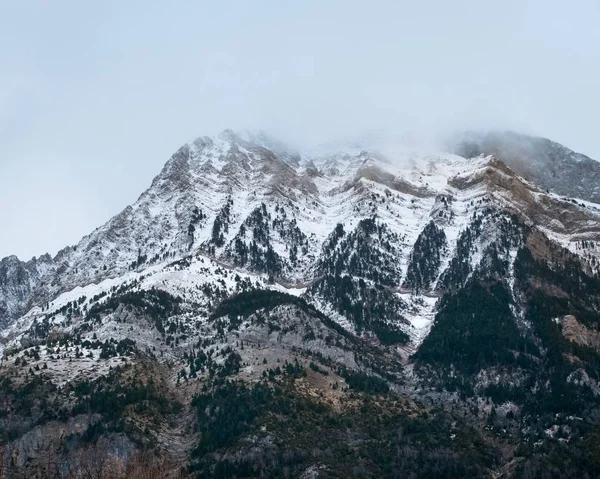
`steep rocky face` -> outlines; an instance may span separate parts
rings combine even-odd
[[[600,334],[598,331],[589,329],[578,321],[576,317],[572,315],[568,315],[554,319],[561,328],[561,331],[564,337],[568,340],[584,346],[589,347],[597,351],[600,351]]]
[[[463,156],[472,157],[482,154],[489,155],[494,155],[513,169],[520,175],[534,182],[541,188],[553,191],[561,195],[585,199],[600,204],[600,163],[584,155],[573,151],[555,142],[543,138],[533,137],[513,132],[491,132],[485,134],[469,133],[457,141],[453,148],[456,153]]]
[[[38,286],[52,271],[54,264],[51,258],[47,255],[38,259],[34,258],[27,263],[20,261],[16,256],[11,256],[0,260],[0,330],[9,325],[10,320],[18,317],[24,314],[31,306],[32,300]]]
[[[0,263],[0,354],[0,429],[9,431],[8,453],[27,452],[13,459],[15,473],[33,474],[28,467],[46,467],[37,450],[53,451],[67,462],[75,460],[73,451],[97,454],[102,446],[116,463],[131,464],[149,449],[166,464],[181,464],[198,476],[244,477],[258,474],[357,477],[406,475],[421,470],[433,477],[492,476],[539,472],[541,453],[553,458],[562,474],[566,464],[578,464],[578,475],[596,471],[592,443],[599,432],[600,364],[596,336],[600,325],[600,208],[592,202],[557,194],[495,156],[464,157],[448,154],[386,153],[357,149],[296,153],[266,136],[226,132],[215,138],[202,137],[178,149],[142,196],[110,221],[58,255],[23,263],[11,256]],[[61,447],[60,430],[66,423],[71,449]],[[306,445],[319,443],[319,453]]]
[[[348,218],[350,207],[361,216],[378,212],[387,223],[390,213],[405,215],[402,202],[411,201],[411,216],[422,216],[417,227],[409,225],[417,236],[427,222],[427,212],[433,217],[433,202],[438,193],[453,195],[446,187],[470,191],[483,181],[490,192],[515,211],[526,215],[536,224],[547,226],[557,233],[579,236],[582,242],[598,235],[597,223],[588,218],[599,210],[593,205],[545,194],[546,180],[532,176],[533,184],[525,182],[495,160],[478,169],[474,161],[446,184],[460,162],[451,162],[451,156],[426,157],[400,161],[364,151],[326,154],[314,157],[285,152],[285,147],[263,135],[239,135],[227,130],[218,138],[200,138],[178,150],[139,199],[75,246],[61,251],[53,261],[53,270],[45,267],[40,282],[30,267],[28,286],[3,294],[5,304],[0,313],[0,321],[6,324],[24,312],[30,304],[40,304],[73,287],[98,281],[184,254],[201,246],[212,255],[242,267],[261,269],[289,282],[310,281],[310,271],[316,260],[316,252],[339,218]],[[565,152],[559,164],[584,166],[591,162]],[[455,214],[450,206],[438,200],[438,215]],[[580,169],[577,174],[595,186],[594,175]],[[518,174],[523,168],[514,155],[509,158]],[[256,223],[264,203],[267,212],[264,221]],[[553,162],[562,150],[555,145],[552,151]],[[403,218],[394,220],[400,229],[404,228]],[[579,189],[569,189],[569,196],[578,195]],[[537,165],[533,171],[550,171]],[[406,240],[409,244],[417,238],[414,234]],[[315,228],[321,223],[328,224],[323,228]],[[348,201],[346,210],[340,202]],[[254,220],[247,215],[254,210]]]
[[[263,195],[289,202],[288,196],[311,194],[314,188],[310,181],[298,174],[285,160],[263,147],[243,140],[229,130],[216,139],[200,138],[178,150],[167,163],[150,187],[133,205],[129,206],[107,223],[82,239],[78,245],[64,249],[54,258],[55,270],[41,281],[34,280],[23,282],[19,293],[7,290],[6,299],[11,295],[11,306],[0,310],[0,322],[5,323],[16,318],[31,306],[30,301],[40,304],[69,289],[126,273],[183,254],[204,243],[210,242],[210,233],[225,203],[235,201],[236,209],[259,203]],[[10,280],[20,285],[24,275],[13,268],[19,279]],[[236,222],[243,212],[237,214]]]
[[[406,312],[415,295],[438,294],[462,287],[481,265],[511,263],[519,246],[508,215],[516,215],[580,257],[583,266],[591,273],[599,268],[600,208],[594,204],[549,193],[523,178],[495,157],[462,158],[450,155],[409,154],[400,159],[388,155],[361,150],[305,155],[286,153],[284,147],[264,136],[225,132],[216,138],[202,137],[178,149],[139,200],[85,238],[77,246],[65,248],[55,257],[23,264],[14,258],[4,259],[2,323],[8,324],[34,305],[42,306],[61,293],[80,286],[143,271],[166,261],[199,252],[227,266],[265,275],[270,281],[285,285],[311,286],[305,294],[352,327],[362,331],[366,323],[396,330],[409,322]],[[410,334],[423,335],[421,319],[433,313],[432,305],[413,308],[418,314]]]

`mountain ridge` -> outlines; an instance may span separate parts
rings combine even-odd
[[[143,443],[167,458],[186,457],[190,473],[240,475],[247,461],[257,471],[257,459],[244,446],[252,435],[260,437],[259,456],[280,458],[261,467],[280,476],[279,463],[289,463],[297,475],[315,469],[345,476],[380,476],[403,467],[386,455],[387,473],[367,458],[375,452],[356,445],[365,461],[363,473],[325,456],[314,463],[304,449],[294,461],[288,453],[291,444],[278,421],[260,401],[288,414],[302,406],[327,417],[329,432],[339,439],[326,447],[353,447],[340,428],[346,409],[359,419],[377,397],[393,425],[411,432],[413,416],[436,418],[433,423],[419,422],[447,453],[433,462],[440,471],[463,471],[451,457],[469,457],[475,476],[492,477],[512,468],[514,457],[536,472],[540,452],[525,445],[539,441],[560,457],[561,442],[545,432],[551,425],[579,445],[594,431],[600,376],[594,333],[600,325],[600,207],[590,201],[557,194],[525,178],[495,155],[471,157],[397,149],[386,154],[359,149],[313,154],[294,153],[264,137],[227,131],[215,138],[202,137],[180,147],[134,204],[55,257],[23,263],[14,258],[0,261],[0,299],[5,305],[0,332],[0,386],[10,383],[4,401],[13,412],[0,421],[11,434],[10,451],[27,450],[28,460],[36,461],[35,448],[51,446],[31,433],[38,426],[49,433],[71,418],[80,418],[86,433],[71,433],[78,452],[126,441],[111,457],[128,464]],[[457,444],[447,443],[435,420],[469,433]],[[32,425],[18,391],[36,390]],[[241,412],[233,406],[241,400],[248,408],[233,424],[214,407],[222,403],[234,419]],[[388,444],[360,420],[353,433]],[[585,416],[585,432],[572,420],[551,416],[565,412]],[[114,396],[126,399],[112,413],[101,404]],[[59,418],[48,411],[46,396],[65,410]],[[405,455],[406,467],[427,470],[427,464]],[[419,455],[432,450],[411,443]],[[294,438],[306,437],[296,422]],[[198,414],[189,427],[190,413],[198,405]],[[183,448],[175,451],[166,446],[173,440]],[[25,469],[27,461],[23,456],[15,462]],[[142,411],[152,411],[150,423]]]
[[[209,188],[209,177],[227,194],[249,180],[248,174],[253,168],[238,148],[261,151],[258,174],[273,176],[267,184],[270,193],[284,196],[295,189],[301,194],[315,194],[318,190],[306,165],[321,161],[320,166],[331,171],[332,165],[352,159],[346,166],[346,180],[338,186],[340,193],[355,187],[363,180],[376,182],[398,191],[416,196],[434,196],[438,193],[425,184],[416,185],[406,180],[405,171],[387,172],[377,166],[378,155],[373,156],[362,149],[354,158],[347,153],[305,158],[303,168],[296,167],[298,171],[262,145],[268,144],[266,134],[244,132],[245,140],[231,130],[226,130],[214,140],[207,137],[201,137],[181,147],[171,158],[137,201],[80,241],[78,245],[64,248],[49,262],[49,255],[42,256],[44,264],[52,264],[51,270],[64,274],[77,249],[90,252],[97,242],[116,243],[123,237],[132,236],[127,230],[127,223],[147,221],[156,211],[175,210],[175,214],[164,220],[167,226],[160,231],[159,237],[167,235],[172,222],[176,224],[177,238],[170,238],[171,253],[182,254],[189,242],[193,210],[197,207],[193,202],[203,199],[182,195],[178,205],[160,206],[150,206],[151,202],[159,196],[185,192],[193,189],[192,185]],[[515,173],[506,177],[493,172],[503,168],[503,162],[498,162],[483,173],[489,181],[495,181],[498,186],[512,177],[510,188],[517,187],[526,196],[525,203],[538,214],[556,210],[557,198],[547,195],[541,205],[531,199],[531,194],[541,193],[520,187]],[[119,258],[112,251],[103,261],[102,270],[95,265],[95,273],[90,275],[90,264],[83,265],[82,269],[88,274],[85,278],[80,276],[77,265],[70,265],[71,272],[75,268],[75,278],[64,287],[102,279],[108,275],[104,271],[119,262]],[[128,246],[129,251],[120,255],[127,255],[127,261],[132,264],[140,259],[140,253],[145,240],[143,234]],[[570,215],[580,219],[571,223],[586,222],[585,215],[581,215],[576,206],[567,205],[569,209],[560,218]],[[37,300],[46,300],[58,290],[36,292]],[[551,224],[564,231],[575,229],[572,224],[567,228],[558,219],[553,219]],[[122,263],[115,271],[109,270],[108,274],[122,274],[125,270]],[[21,315],[27,306],[11,307]],[[259,137],[263,143],[255,144],[247,142]],[[457,186],[461,178],[448,178]],[[94,254],[106,256],[106,252],[95,250]],[[7,323],[6,312],[0,322]],[[538,223],[546,222],[547,218],[538,219]],[[515,210],[524,207],[522,201]],[[598,233],[592,226],[590,233]],[[188,212],[180,211],[187,206]],[[102,239],[102,231],[107,232]],[[281,152],[286,149],[280,145]],[[216,161],[218,169],[213,168]],[[374,166],[367,166],[374,161]]]

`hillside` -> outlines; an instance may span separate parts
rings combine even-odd
[[[530,165],[534,173],[583,161],[558,144],[533,166],[521,148],[482,141],[456,151],[462,155],[386,148],[367,150],[350,147],[297,152],[264,135],[227,131],[214,138],[202,137],[180,148],[137,201],[80,241],[57,254],[22,262],[14,256],[0,260],[0,430],[4,430],[0,468],[9,478],[38,473],[58,477],[83,477],[92,470],[101,477],[132,477],[152,471],[158,477],[548,477],[594,477],[600,475],[599,446],[600,208],[594,187],[583,181],[553,182],[541,174],[529,174],[518,165]]]

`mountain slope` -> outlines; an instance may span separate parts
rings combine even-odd
[[[216,138],[202,137],[180,148],[137,201],[74,246],[25,264],[11,256],[0,263],[1,428],[9,432],[5,453],[13,456],[13,473],[27,474],[48,467],[39,451],[50,451],[66,463],[90,468],[88,455],[102,454],[121,467],[131,467],[152,450],[152,469],[174,471],[182,463],[189,474],[222,476],[391,477],[400,474],[494,477],[539,472],[541,453],[551,457],[560,476],[594,474],[600,373],[596,331],[600,326],[600,206],[549,190],[533,176],[527,180],[495,156],[464,157],[452,154],[358,149],[296,153],[264,135],[224,132]],[[66,439],[58,431],[68,431],[69,448],[58,447]],[[283,418],[293,421],[291,431],[283,427]],[[308,445],[318,443],[323,455]]]
[[[533,137],[513,132],[490,132],[485,134],[477,133],[469,133],[457,141],[452,150],[463,156],[476,156],[480,154],[494,155],[524,177],[533,181],[542,188],[550,190],[562,195],[580,198],[600,204],[600,163],[584,155],[573,151],[560,144],[544,138]]]

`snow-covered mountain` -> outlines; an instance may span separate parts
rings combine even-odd
[[[385,379],[397,393],[407,393],[407,385],[437,389],[458,371],[479,374],[460,383],[481,393],[504,379],[520,386],[529,381],[541,381],[538,370],[522,364],[542,362],[545,337],[530,314],[540,293],[571,301],[547,313],[561,318],[571,314],[587,332],[593,330],[600,302],[600,207],[595,184],[574,179],[572,162],[589,165],[561,145],[529,169],[519,148],[473,140],[473,156],[463,142],[459,153],[425,152],[399,146],[327,148],[298,152],[262,134],[239,134],[227,130],[216,138],[200,137],[176,151],[140,199],[73,246],[64,249],[54,258],[46,256],[23,263],[13,256],[0,261],[0,352],[11,375],[35,365],[55,388],[81,381],[99,381],[123,362],[137,366],[147,361],[167,371],[162,378],[172,386],[190,375],[202,376],[190,357],[221,349],[237,354],[235,373],[256,381],[266,369],[257,361],[287,358],[286,347],[312,358],[344,381],[344,371],[356,370]],[[475,319],[492,311],[505,323],[484,326],[487,336],[477,337]],[[559,174],[568,168],[570,186],[539,173],[547,166]],[[501,369],[510,355],[523,359],[518,374]],[[471,353],[479,344],[466,344],[463,333],[481,339],[481,355]],[[245,342],[269,347],[259,354],[242,349]],[[486,312],[463,306],[479,301],[492,307]],[[251,298],[258,291],[274,291],[275,298]],[[457,337],[451,323],[471,325]],[[22,447],[34,447],[35,440],[18,435]],[[239,294],[251,295],[239,305],[230,302]],[[586,386],[596,391],[595,379],[588,373]],[[218,367],[227,368],[231,357],[225,354]],[[155,437],[159,442],[171,436],[164,431]],[[478,365],[473,371],[463,365],[465,361]],[[490,333],[495,350],[488,351]]]
[[[323,247],[340,223],[348,233],[354,231],[362,220],[371,219],[385,227],[395,242],[393,283],[399,285],[404,281],[412,248],[425,227],[432,221],[441,227],[448,240],[445,263],[452,257],[458,235],[479,211],[492,207],[518,213],[575,252],[580,241],[598,239],[600,228],[597,221],[599,208],[596,204],[551,193],[523,179],[494,157],[482,155],[468,159],[450,154],[413,151],[397,147],[391,151],[366,151],[355,148],[332,152],[286,153],[285,146],[276,143],[263,134],[237,134],[226,130],[217,138],[203,137],[181,147],[136,202],[72,247],[65,248],[53,259],[47,255],[24,263],[13,257],[3,258],[0,268],[0,324],[6,325],[36,305],[40,306],[77,286],[81,287],[196,253],[205,255],[231,267],[269,275],[282,284],[308,285],[318,277]]]
[[[476,156],[482,152],[495,155],[520,175],[533,181],[540,187],[565,196],[570,196],[600,203],[600,163],[580,153],[575,152],[560,144],[544,138],[534,137],[509,131],[503,132],[495,132],[479,133],[472,132],[455,136],[449,143],[449,149],[463,156]]]
[[[427,153],[396,147],[368,152],[351,146],[341,151],[318,150],[304,154],[290,153],[263,134],[238,134],[227,130],[216,138],[203,137],[181,147],[136,202],[72,247],[65,248],[54,259],[46,256],[23,263],[14,257],[4,258],[1,270],[4,338],[21,337],[23,320],[27,324],[55,311],[77,296],[95,297],[141,276],[151,285],[180,258],[193,265],[201,260],[261,283],[263,287],[276,287],[303,295],[352,331],[390,331],[409,334],[417,343],[427,332],[435,312],[438,295],[461,286],[484,264],[486,248],[493,246],[503,232],[502,221],[485,219],[491,210],[504,216],[515,215],[579,257],[589,271],[599,268],[600,207],[594,203],[561,196],[542,189],[520,177],[494,156],[463,157],[442,153]],[[485,231],[462,251],[461,235],[483,220]],[[513,263],[519,242],[501,253]],[[186,280],[190,288],[210,280],[201,275]],[[165,290],[179,295],[173,280],[163,281]],[[7,327],[28,311],[23,319]],[[236,291],[230,284],[228,295]]]

